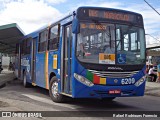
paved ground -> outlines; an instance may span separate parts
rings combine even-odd
[[[14,80],[12,81],[7,83],[6,86],[0,89],[0,113],[4,111],[30,111],[43,111],[48,114],[49,113],[54,116],[59,116],[56,120],[61,120],[59,117],[61,116],[65,116],[67,117],[76,115],[75,116],[77,117],[72,117],[68,119],[73,120],[77,120],[80,118],[77,116],[77,112],[79,115],[83,115],[86,117],[82,119],[85,120],[83,119],[92,120],[107,120],[107,119],[103,117],[99,117],[97,118],[92,116],[95,115],[99,115],[99,113],[103,115],[101,112],[104,111],[105,113],[104,115],[109,112],[113,113],[117,112],[124,111],[124,113],[129,112],[133,112],[131,113],[136,114],[136,113],[131,111],[139,111],[137,114],[143,113],[148,111],[150,115],[155,114],[156,114],[156,111],[160,111],[160,107],[159,97],[154,96],[146,95],[142,97],[123,97],[117,98],[112,102],[107,101],[103,101],[96,99],[72,99],[69,101],[65,103],[56,103],[51,100],[48,93],[48,90],[40,88],[41,87],[34,87],[24,88],[21,80]],[[42,115],[43,119],[41,120],[49,120]],[[67,113],[63,115],[63,111],[67,111]],[[152,117],[148,120],[153,119]],[[17,120],[16,118],[13,120]],[[94,110],[94,114],[93,113]]]
[[[151,95],[160,97],[160,83],[152,82],[146,82],[146,87],[145,94],[147,95]]]
[[[160,107],[159,97],[155,96],[159,96],[160,88],[160,83],[147,82],[146,85],[146,95],[142,97],[133,97],[121,98],[117,98],[112,102],[103,101],[97,100],[85,100],[71,100],[70,102],[64,103],[56,103],[52,102],[50,98],[47,90],[38,87],[34,87],[24,88],[21,81],[17,80],[11,81],[15,78],[12,72],[7,71],[3,71],[3,74],[0,74],[0,83],[4,82],[5,81],[9,81],[6,86],[0,89],[0,111],[60,111],[59,113],[61,113],[61,111],[74,111],[74,112],[68,113],[66,114],[72,115],[76,112],[85,114],[86,118],[78,117],[72,117],[68,119],[72,120],[76,120],[83,119],[92,120],[97,119],[102,120],[107,120],[107,118],[102,117],[96,118],[97,117],[92,117],[87,113],[82,111],[119,111],[160,111]],[[54,118],[44,118],[43,116],[42,120],[49,120]],[[55,119],[58,120],[63,119],[59,117]],[[37,120],[42,118],[35,118]],[[16,117],[14,120],[18,120]],[[24,119],[24,120],[29,119],[25,118]],[[64,117],[65,120],[67,118],[65,117]],[[153,118],[148,118],[151,119],[155,119]],[[150,95],[155,95],[153,96]]]

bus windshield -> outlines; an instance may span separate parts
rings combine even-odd
[[[141,28],[128,25],[112,24],[106,23],[90,22],[84,22],[80,23],[80,32],[77,36],[77,40],[76,55],[79,61],[87,63],[104,64],[144,64],[145,62],[145,42],[144,29]]]

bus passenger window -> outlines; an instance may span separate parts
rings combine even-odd
[[[59,41],[59,35],[60,29],[59,31],[60,25],[56,25],[56,26],[51,27],[49,34],[50,33],[48,44],[49,51],[50,50],[57,50],[58,49]]]
[[[48,31],[46,30],[42,32],[41,32],[39,36],[40,36],[39,41],[38,52],[42,52],[46,50],[46,42],[48,38]]]

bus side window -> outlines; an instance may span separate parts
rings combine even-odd
[[[42,52],[46,51],[47,44],[46,46],[47,42],[48,36],[48,30],[46,30],[42,32],[38,35],[40,36],[39,39],[38,52]]]
[[[58,25],[60,24],[56,25],[52,27],[51,27],[49,32],[50,34],[49,33],[48,47],[49,50],[57,50],[59,45],[59,41],[60,29],[60,25]]]

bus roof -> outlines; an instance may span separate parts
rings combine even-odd
[[[78,7],[76,11],[76,13],[79,9],[86,8],[97,9],[101,10],[105,10],[118,11],[126,13],[134,14],[141,15],[140,13],[135,12],[126,10],[113,8],[104,7],[100,7],[86,6],[80,6],[82,7]]]
[[[98,21],[104,22],[117,23],[131,25],[142,27],[144,27],[143,22],[143,18],[141,14],[129,11],[118,9],[109,8],[95,7],[79,7],[76,12],[76,16],[78,20],[83,21],[96,21],[100,22]]]

